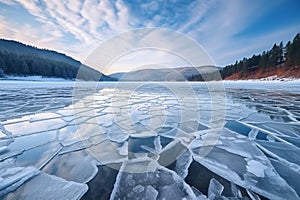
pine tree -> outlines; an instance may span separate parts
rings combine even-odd
[[[288,42],[285,47],[285,52],[286,50],[285,55],[285,63],[287,66],[291,66],[292,62],[291,54],[291,50],[292,46],[291,41],[288,41]]]
[[[295,65],[300,65],[300,34],[298,33],[295,37],[293,41],[293,55],[292,53],[293,63]]]
[[[280,47],[275,43],[272,48],[270,52],[270,56],[268,62],[269,60],[268,65],[268,66],[272,67],[276,67],[278,64],[278,60],[280,56],[280,55],[281,54]]]
[[[269,62],[269,52],[267,51],[266,53],[264,50],[261,56],[261,58],[259,62],[259,66],[263,68],[264,69],[266,69]]]
[[[26,75],[30,74],[30,70],[28,65],[24,60],[23,62],[23,67],[22,65],[23,71],[23,73]]]
[[[285,59],[284,54],[284,48],[282,40],[279,46],[279,50],[278,54],[277,63],[280,64],[284,63]]]
[[[300,65],[300,34],[298,33],[295,37],[292,42],[288,42],[286,46],[286,64],[289,66],[294,67],[296,65]]]

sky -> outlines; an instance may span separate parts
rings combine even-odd
[[[235,61],[269,49],[276,43],[290,41],[300,30],[300,0],[294,0],[209,0],[205,1],[197,0],[88,0],[0,0],[0,38],[15,40],[41,48],[52,49],[66,54],[84,63],[96,48],[113,38],[128,31],[146,28],[164,28],[182,35],[192,40],[204,49],[215,65],[222,66],[235,63]],[[115,67],[105,73],[111,73],[119,71],[130,71],[135,66],[147,66],[159,60],[163,66],[179,66],[187,64],[162,51],[146,50],[142,52],[135,52],[122,57],[115,62]],[[157,40],[164,41],[168,34],[160,36]],[[131,41],[134,43],[137,39]]]

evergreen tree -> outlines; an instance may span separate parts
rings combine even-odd
[[[284,46],[282,40],[279,46],[279,49],[277,63],[280,64],[284,63],[285,59],[284,54],[285,56],[284,51]]]
[[[280,50],[279,45],[278,47],[276,43],[275,43],[272,48],[270,52],[270,56],[268,61],[269,61],[267,65],[271,67],[273,67],[277,66],[278,62],[278,59],[280,54]]]
[[[300,65],[300,34],[298,33],[295,37],[292,42],[288,42],[286,46],[286,63],[288,66],[292,66],[292,67],[296,65]]]
[[[290,66],[292,62],[291,53],[291,49],[292,45],[290,41],[289,40],[285,47],[285,52],[286,50],[285,55],[285,61],[286,59],[285,64],[288,66]]]
[[[260,63],[259,61],[259,66],[263,68],[264,70],[266,68],[269,62],[269,52],[267,51],[266,53],[264,50],[261,56]]]
[[[25,61],[23,59],[22,62],[20,66],[21,66],[21,70],[22,74],[27,75],[31,74],[30,73],[29,67]]]
[[[79,68],[82,66],[80,62],[73,59],[63,54],[58,53],[54,51],[45,50],[40,49],[19,43],[20,42],[11,41],[0,39],[0,70],[1,74],[0,76],[4,76],[4,74],[11,75],[38,75],[48,77],[59,77],[69,79],[75,79],[77,75]],[[87,66],[83,66],[87,74],[85,74],[86,80],[92,80],[99,81],[95,79],[101,76],[101,80],[115,81],[115,79],[106,76],[95,70],[93,70]]]

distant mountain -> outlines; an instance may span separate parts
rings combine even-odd
[[[5,77],[6,75],[29,76],[37,75],[47,77],[55,77],[67,79],[74,79],[76,78],[84,80],[93,81],[99,81],[99,76],[101,81],[115,81],[116,79],[107,76],[96,70],[84,65],[80,62],[64,54],[55,51],[44,49],[40,49],[32,46],[26,45],[16,41],[10,40],[0,39],[0,76]],[[80,69],[80,74],[78,77],[77,75]]]
[[[210,66],[202,66],[200,67],[185,67],[173,68],[151,69],[143,69],[129,72],[125,73],[115,73],[110,75],[110,77],[116,78],[120,81],[190,81],[194,80],[194,77],[201,77],[205,74],[206,78],[204,79],[208,80],[206,79],[212,80],[216,78],[216,74],[218,74],[220,69],[222,69],[220,67]]]

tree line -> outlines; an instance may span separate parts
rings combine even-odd
[[[78,61],[70,57],[60,53],[53,51],[45,49],[41,49],[20,43],[19,42],[0,39],[0,77],[4,77],[8,75],[17,76],[35,76],[52,77],[68,79],[73,79],[77,78],[85,80],[91,80],[96,81],[101,80],[110,81],[114,80],[114,79],[104,75],[101,73],[87,66],[83,65]],[[80,77],[77,76],[80,69]]]
[[[293,67],[300,65],[300,33],[298,33],[291,42],[290,41],[284,46],[282,41],[279,45],[275,43],[271,49],[262,53],[263,54],[254,55],[250,58],[243,58],[242,60],[238,61],[234,64],[226,66],[220,72],[223,79],[231,75],[239,72],[241,76],[245,75],[250,72],[260,69],[264,72],[280,66]]]
[[[66,63],[45,58],[38,56],[34,54],[19,54],[11,52],[3,51],[5,52],[0,52],[0,68],[2,72],[2,76],[9,75],[13,75],[30,76],[37,75],[47,77],[54,77],[68,79],[73,79],[76,77],[79,66],[76,66]],[[0,75],[1,77],[1,72]]]

